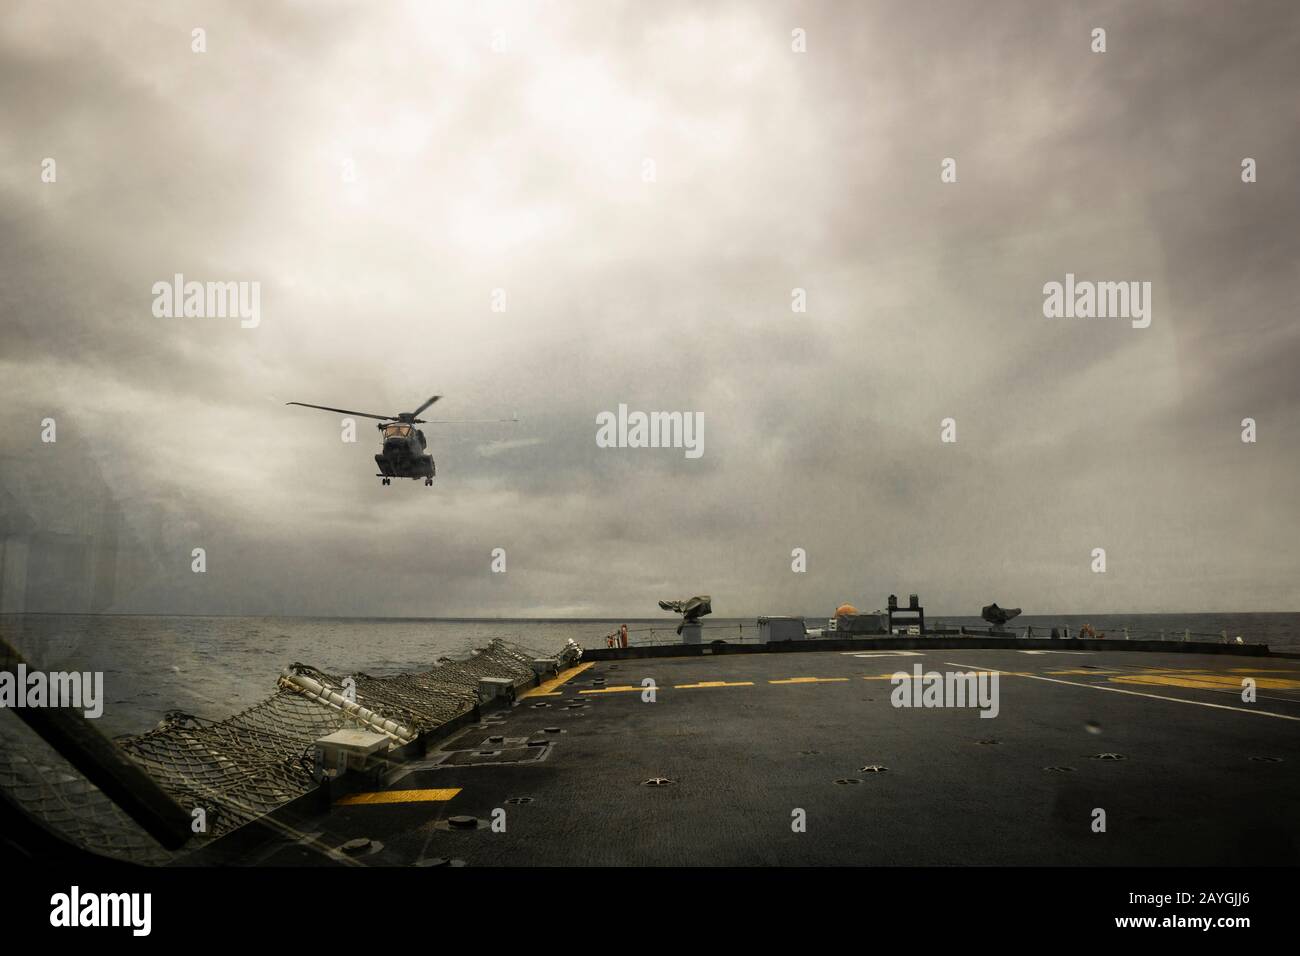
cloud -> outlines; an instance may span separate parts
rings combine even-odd
[[[543,439],[537,438],[498,441],[479,445],[476,450],[481,457],[495,457],[518,449],[534,447],[543,443]]]
[[[1296,250],[1295,10],[1287,4],[1253,6],[1250,17],[1187,3],[1103,4],[1048,17],[1032,2],[960,6],[603,4],[596,8],[502,4],[175,6],[17,3],[0,29],[0,98],[8,121],[0,153],[0,485],[6,525],[103,541],[111,523],[115,566],[109,611],[436,615],[654,612],[657,598],[711,592],[717,614],[812,613],[917,590],[942,613],[974,613],[990,599],[1044,612],[1297,606],[1300,565],[1289,535],[1297,525]],[[385,412],[411,407],[436,390],[440,418],[521,417],[520,423],[427,426],[438,481],[379,486],[368,422],[349,445],[332,414],[283,405],[290,400]],[[1043,319],[1041,286],[1066,275],[1153,283],[1154,324]],[[178,272],[192,279],[261,282],[263,322],[153,318],[150,286]],[[703,413],[707,453],[596,447],[594,416],[618,407]],[[67,607],[78,575],[60,562],[28,568],[31,599]],[[38,441],[43,417],[60,421],[57,446]],[[1239,442],[1244,416],[1259,419],[1259,444]],[[1107,547],[1110,572],[1090,573],[1091,548]],[[1094,25],[1108,28],[1108,53],[1088,51]],[[1259,183],[1240,182],[1241,157],[1258,159]],[[208,574],[190,572],[191,548],[208,550]],[[792,548],[808,550],[808,574],[790,572]],[[942,158],[957,159],[958,182],[939,183]],[[494,547],[508,550],[509,572],[490,573]],[[807,30],[808,53],[790,52],[792,28]],[[945,417],[957,420],[957,444],[938,442]],[[190,52],[193,27],[207,29],[208,52]],[[45,156],[58,160],[58,183],[40,181]],[[794,288],[807,291],[807,312],[790,311]]]

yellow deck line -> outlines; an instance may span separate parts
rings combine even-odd
[[[543,682],[538,686],[519,695],[519,699],[544,696],[558,696],[562,695],[556,689],[594,665],[595,662],[587,662],[573,667],[554,677]]]
[[[823,678],[817,677],[796,677],[787,679],[773,680],[769,680],[768,684],[800,684],[830,682],[842,682],[850,680],[850,678],[844,677]]]
[[[581,690],[579,693],[584,695],[637,691],[643,690],[648,688],[638,685],[620,685],[611,687],[587,689]]]
[[[461,792],[461,788],[448,788],[444,789],[421,789],[368,792],[349,794],[335,801],[336,805],[357,805],[425,802],[442,802],[449,801]]]
[[[1071,681],[1037,675],[1024,674],[1031,679],[1077,687],[1086,688],[1184,704],[1231,711],[1295,721],[1300,721],[1300,716],[1265,711],[1168,696],[1139,692],[1100,684]],[[949,666],[975,669],[975,666],[953,662],[945,662]],[[981,668],[992,671],[997,669]]]
[[[1109,677],[1111,681],[1117,683],[1148,685],[1159,685],[1198,689],[1221,690],[1239,690],[1246,676],[1240,675],[1189,674],[1171,674],[1143,673]],[[1267,690],[1289,690],[1300,689],[1300,682],[1292,679],[1262,676],[1255,679],[1257,688]]]
[[[750,681],[738,682],[714,681],[708,681],[691,684],[673,685],[675,689],[692,689],[701,688],[724,687],[754,686],[754,683]]]
[[[896,671],[889,674],[873,675],[863,675],[862,679],[867,680],[882,680],[893,681],[897,679],[910,680],[914,678],[913,673],[902,671]],[[999,671],[1000,676],[1029,676],[1023,672]],[[993,673],[992,671],[981,671],[975,673],[985,675]],[[922,680],[924,680],[930,672],[922,673]]]

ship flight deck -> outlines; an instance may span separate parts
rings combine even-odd
[[[257,864],[422,865],[1222,865],[1295,864],[1300,855],[1300,660],[1215,654],[985,649],[973,647],[704,655],[583,661],[431,745],[424,757],[391,767],[364,789],[336,796],[328,808],[297,815],[240,862]],[[986,719],[976,707],[896,707],[894,674],[915,674],[920,672],[998,674],[998,716]],[[1254,701],[1242,701],[1244,680],[1253,684]]]

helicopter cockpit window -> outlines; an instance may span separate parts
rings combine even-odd
[[[399,437],[404,438],[409,437],[412,430],[412,426],[404,424],[391,424],[384,427],[383,432],[385,438]]]

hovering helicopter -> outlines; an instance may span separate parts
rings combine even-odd
[[[443,420],[426,421],[417,417],[426,409],[443,397],[435,394],[413,411],[390,415],[382,415],[291,401],[285,404],[326,410],[346,415],[377,419],[379,429],[383,437],[382,451],[374,456],[383,485],[390,485],[393,478],[424,479],[426,486],[432,486],[436,471],[435,464],[430,454],[426,453],[427,442],[423,431],[414,426],[424,424],[451,424],[485,422],[513,422],[519,419]]]

